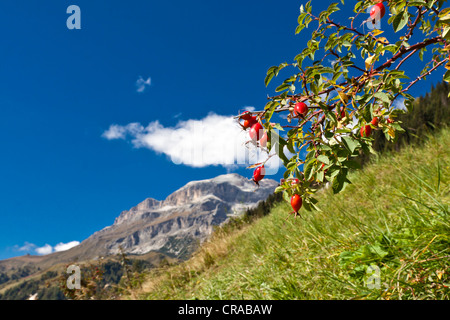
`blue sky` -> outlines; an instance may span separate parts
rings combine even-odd
[[[130,124],[140,125],[138,132],[166,133],[201,120],[216,124],[215,130],[227,130],[223,117],[235,115],[249,106],[261,109],[267,101],[266,96],[273,93],[273,87],[266,88],[263,81],[268,67],[291,60],[307,44],[304,37],[294,35],[300,5],[306,1],[121,1],[3,1],[0,5],[0,24],[2,47],[0,54],[0,145],[1,149],[0,166],[0,259],[35,252],[39,248],[58,249],[57,245],[83,240],[93,233],[112,223],[122,210],[128,209],[148,197],[162,199],[191,180],[205,179],[229,172],[236,172],[251,178],[251,170],[218,165],[196,166],[188,163],[174,164],[158,143],[167,150],[171,149],[162,135],[145,136],[148,140],[130,139]],[[66,27],[67,7],[73,3],[81,8],[81,30],[70,30]],[[431,78],[415,88],[414,95],[424,94],[439,77]],[[152,148],[136,146],[150,140]],[[313,10],[323,9],[316,3]],[[336,16],[346,17],[345,11]]]

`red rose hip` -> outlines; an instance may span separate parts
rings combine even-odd
[[[385,14],[385,8],[384,4],[380,2],[373,6],[370,12],[370,18],[373,19],[377,18],[382,19]]]
[[[251,120],[253,117],[249,111],[247,111],[243,112],[240,116],[240,119],[245,120]]]
[[[254,116],[250,117],[250,119],[245,120],[243,125],[245,129],[247,129],[251,127],[256,123],[257,123],[256,117],[252,117]]]
[[[370,125],[366,125],[362,127],[361,128],[361,132],[360,130],[361,137],[369,137],[371,133],[371,129],[372,130]]]
[[[292,209],[293,209],[295,213],[299,213],[298,212],[302,206],[302,199],[299,194],[294,194],[291,198],[291,203]]]
[[[378,126],[379,121],[378,117],[374,117],[371,122],[372,125],[376,127]]]
[[[300,116],[305,117],[308,112],[308,107],[305,103],[301,102],[299,102],[295,104],[294,109],[295,113]]]
[[[253,178],[252,180],[257,183],[263,179],[265,174],[265,170],[264,166],[260,166],[255,169],[253,173]]]
[[[258,122],[254,123],[251,128],[249,133],[250,137],[253,141],[259,141],[263,134],[263,129],[262,125]]]
[[[260,146],[264,148],[267,146],[267,142],[268,138],[267,133],[265,130],[262,136],[259,140]]]

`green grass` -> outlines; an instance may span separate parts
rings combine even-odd
[[[142,299],[450,299],[450,230],[449,213],[450,191],[448,183],[450,170],[449,148],[450,144],[450,130],[445,129],[420,147],[408,146],[396,154],[387,154],[375,160],[363,170],[353,173],[350,179],[353,183],[338,195],[333,195],[331,190],[324,190],[318,197],[321,211],[312,213],[301,211],[302,218],[289,216],[290,206],[284,202],[275,206],[270,214],[253,222],[226,232],[218,232],[189,260],[179,265],[156,269],[149,274],[142,290],[132,293]],[[379,287],[369,288],[374,277],[370,270],[379,270]]]

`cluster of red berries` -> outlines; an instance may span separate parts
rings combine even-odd
[[[240,120],[244,120],[242,126],[244,130],[250,129],[249,132],[250,137],[254,142],[259,141],[261,146],[265,136],[264,147],[267,140],[267,135],[257,118],[250,112],[246,111],[239,116]],[[384,17],[386,10],[382,0],[378,0],[376,4],[371,9],[370,14],[370,18],[375,22],[376,19],[380,19]],[[361,127],[360,132],[361,137],[366,138],[371,135],[373,128],[377,128],[379,124],[380,118],[374,117],[369,124],[366,124]],[[292,111],[294,112],[294,116],[305,120],[309,110],[308,106],[303,102],[296,102]],[[291,197],[290,204],[295,214],[297,215],[302,206],[303,199],[298,193],[294,193]],[[265,171],[264,164],[254,169],[252,180],[259,186],[259,182],[265,177]],[[346,118],[345,106],[341,109],[336,109],[336,115],[340,120]],[[291,184],[293,188],[299,183],[299,179],[292,179]],[[320,170],[328,171],[325,169],[325,163],[322,163]],[[386,123],[393,123],[392,119],[388,118]],[[280,182],[284,184],[284,179]]]
[[[258,141],[262,147],[265,147],[267,142],[267,135],[263,128],[263,127],[258,121],[256,117],[252,115],[250,111],[245,111],[245,112],[241,114],[239,118],[244,121],[242,125],[243,129],[246,130],[250,128],[249,133],[250,138],[255,142]]]
[[[380,120],[378,117],[374,117],[371,122],[370,124],[365,125],[361,127],[360,132],[361,137],[368,137],[371,135],[372,129],[371,125],[377,128]],[[386,119],[387,123],[393,123],[394,121],[390,118]]]

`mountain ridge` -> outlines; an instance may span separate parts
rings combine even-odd
[[[163,201],[148,197],[128,210],[123,210],[115,219],[113,224],[95,232],[77,246],[65,251],[56,252],[42,256],[21,256],[0,261],[0,272],[16,267],[21,267],[33,265],[41,269],[46,269],[58,263],[67,263],[92,259],[102,256],[116,255],[121,250],[128,254],[144,255],[150,252],[163,252],[174,257],[180,257],[184,251],[185,256],[193,251],[196,243],[204,241],[211,233],[214,226],[219,225],[224,222],[230,217],[257,205],[259,201],[264,200],[273,192],[278,182],[266,178],[258,188],[251,180],[234,173],[219,176],[209,179],[192,181],[170,194]]]

